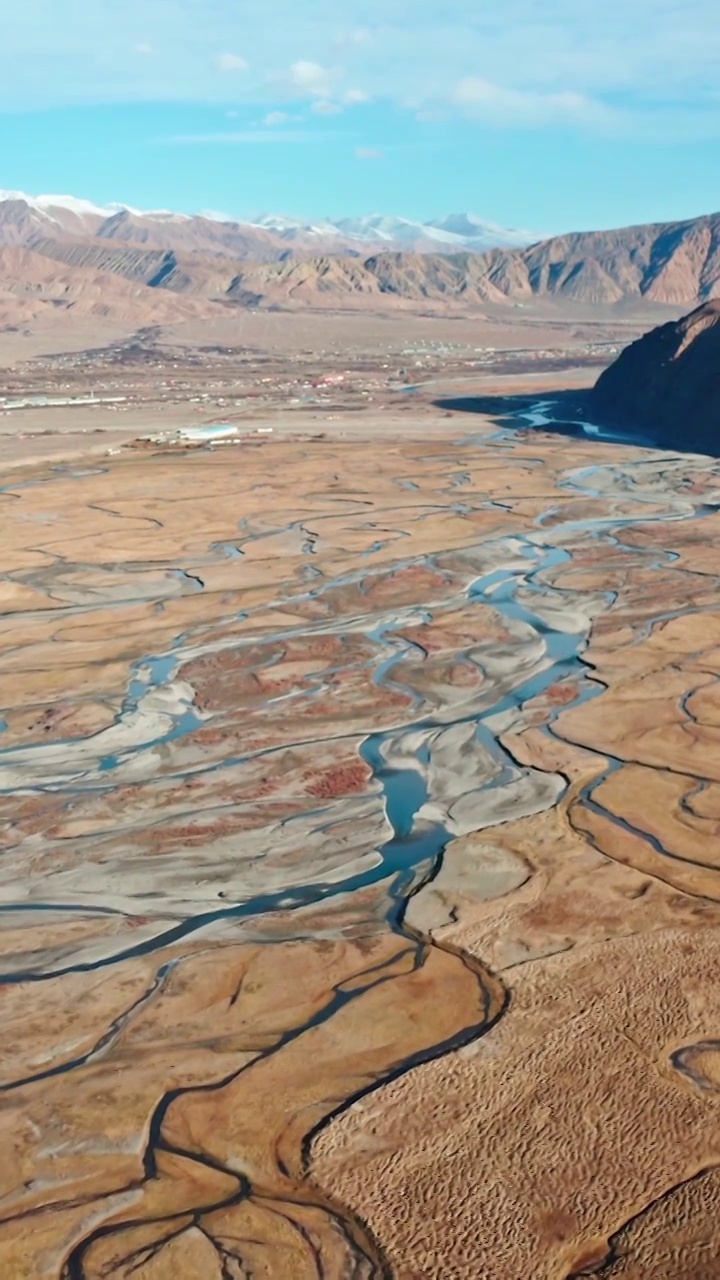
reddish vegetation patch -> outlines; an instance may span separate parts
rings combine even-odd
[[[201,712],[215,712],[225,710],[228,704],[232,705],[244,699],[246,701],[262,693],[254,673],[238,672],[223,678],[214,678],[204,686],[191,682],[196,691],[195,705]]]
[[[252,789],[255,797],[258,798],[267,796],[278,790],[280,782],[279,779],[266,776],[266,777],[254,783]]]
[[[319,657],[336,660],[343,656],[345,652],[342,641],[336,635],[314,635],[303,637],[286,642],[286,657],[290,658]]]
[[[491,615],[480,618],[476,610],[474,616],[466,615],[464,619],[459,619],[457,614],[446,619],[441,616],[429,624],[417,627],[406,628],[401,633],[404,638],[423,647],[430,655],[471,648],[481,642],[486,643],[490,641],[501,644],[510,643],[514,638],[511,632],[501,625],[501,620]]]
[[[260,675],[258,679],[264,694],[273,697],[292,692],[301,687],[304,682],[305,678],[297,682],[291,678],[274,678],[267,676]]]
[[[231,727],[215,727],[207,726],[200,729],[194,730],[188,736],[194,745],[208,748],[216,746],[224,746],[229,743],[232,731]]]
[[[370,777],[370,770],[362,761],[358,760],[349,763],[333,765],[313,773],[306,773],[304,777],[313,779],[307,786],[308,794],[318,798],[329,799],[363,791]]]
[[[370,577],[366,582],[366,597],[375,606],[385,602],[398,606],[413,604],[431,594],[435,595],[440,591],[447,595],[452,589],[444,577],[422,565],[413,565],[373,581]]]
[[[344,697],[338,694],[333,697],[316,697],[303,706],[302,713],[303,717],[323,718],[336,722],[344,715],[359,714],[364,718],[386,711],[391,708],[406,708],[412,701],[411,695],[384,688],[375,690],[369,685],[360,688],[359,696],[357,690],[349,690]],[[367,697],[361,696],[367,689]]]
[[[562,683],[558,682],[549,686],[546,692],[546,699],[554,706],[562,706],[572,702],[578,695],[578,687],[576,683]]]
[[[364,661],[373,654],[373,647],[363,638],[312,635],[273,643],[253,645],[240,651],[227,650],[195,660],[185,665],[181,673],[196,688],[196,704],[201,710],[217,711],[240,702],[257,705],[258,697],[263,705],[266,700],[299,690],[311,691],[311,677],[322,672],[325,667]],[[315,671],[298,669],[297,663],[316,663]]]
[[[270,821],[282,821],[298,812],[298,800],[282,799],[258,809],[229,814],[227,818],[196,826],[179,824],[159,829],[152,829],[138,834],[136,842],[138,848],[149,852],[152,856],[173,855],[179,849],[205,846],[224,837],[264,828]],[[254,788],[253,800],[260,798],[261,788]]]

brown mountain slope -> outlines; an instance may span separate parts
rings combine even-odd
[[[393,253],[374,256],[363,260],[324,256],[311,259],[261,265],[241,264],[226,294],[231,299],[248,294],[258,298],[266,305],[333,307],[370,301],[382,306],[408,307],[426,303],[478,310],[487,301],[505,301],[505,297],[488,277],[483,254],[435,255]]]
[[[720,293],[720,215],[713,215],[679,224],[660,224],[599,233],[579,233],[542,242],[524,251],[494,250],[484,254],[463,253],[454,255],[382,253],[362,260],[324,256],[298,261],[240,264],[227,289],[228,297],[251,296],[267,304],[327,306],[370,297],[387,302],[450,304],[470,308],[493,302],[550,298],[591,305],[643,299],[669,305],[689,305]]]
[[[527,249],[452,254],[384,253],[367,257],[322,255],[305,259],[285,256],[284,260],[256,261],[256,252],[241,255],[222,242],[223,236],[234,234],[233,224],[214,224],[210,219],[186,219],[187,225],[205,222],[217,238],[212,251],[196,247],[192,228],[183,241],[183,219],[156,219],[159,237],[168,244],[136,243],[132,237],[146,234],[129,213],[105,221],[103,235],[70,236],[18,201],[3,204],[9,221],[0,228],[0,243],[25,244],[34,254],[70,269],[121,279],[141,288],[137,304],[142,308],[144,295],[170,292],[240,306],[330,308],[481,310],[489,303],[554,300],[584,306],[644,301],[686,308],[720,294],[720,213],[680,223],[649,225],[595,233],[577,233],[543,241]],[[0,279],[12,293],[23,278],[10,275],[5,262]],[[75,284],[78,300],[80,296],[90,277],[82,275]],[[13,270],[23,270],[19,258]]]
[[[10,245],[27,244],[33,239],[39,236],[59,237],[78,236],[86,237],[95,236],[105,220],[101,212],[93,211],[93,206],[83,207],[83,202],[78,202],[78,209],[46,202],[40,205],[17,194],[0,192],[0,248]]]
[[[42,212],[32,208],[22,200],[9,199],[0,202],[0,247],[26,244],[33,238],[53,231],[53,222]]]
[[[83,268],[87,267],[117,275],[129,280],[155,287],[168,263],[177,263],[176,255],[164,250],[124,244],[110,245],[95,239],[58,239],[46,236],[37,236],[28,243],[33,252],[56,262]]]
[[[246,265],[233,283],[275,301],[298,298],[301,284],[303,298],[333,290],[339,296],[360,292],[417,300],[462,303],[469,306],[504,299],[553,298],[587,304],[610,304],[634,298],[672,305],[692,304],[720,293],[720,213],[686,222],[634,227],[616,231],[575,234],[542,241],[526,250],[493,250],[483,254],[381,254],[353,264],[324,257],[298,264]]]
[[[96,233],[99,239],[144,246],[149,249],[169,249],[176,252],[215,253],[226,257],[249,258],[259,262],[280,260],[293,254],[293,249],[279,237],[266,230],[232,222],[221,222],[199,216],[186,218],[176,214],[165,217],[136,214],[128,210],[121,210],[101,224]]]
[[[190,298],[175,298],[163,292],[150,289],[144,284],[110,276],[89,266],[70,265],[54,263],[44,256],[22,246],[0,248],[0,326],[5,327],[29,323],[50,313],[95,316],[133,325],[170,322],[205,315],[212,306],[207,301]]]
[[[720,448],[720,298],[704,304],[678,321],[659,326],[625,349],[614,363],[601,375],[591,396],[592,411],[602,419],[630,428],[634,426],[646,429],[660,442],[717,452]]]
[[[153,289],[161,289],[209,297],[221,297],[231,284],[237,269],[235,261],[212,254],[189,253],[168,249],[150,248],[123,242],[114,243],[98,239],[55,239],[44,236],[32,240],[29,247],[37,254],[66,265],[87,268],[117,276]]]

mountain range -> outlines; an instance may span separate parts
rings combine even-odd
[[[0,245],[26,244],[36,237],[57,235],[126,241],[154,248],[184,248],[251,257],[259,261],[283,260],[289,256],[328,253],[360,256],[378,248],[419,252],[483,251],[489,248],[524,246],[539,238],[534,232],[504,228],[468,213],[453,214],[423,223],[406,218],[379,214],[355,218],[324,219],[310,222],[276,214],[261,214],[241,222],[219,214],[190,215],[163,210],[143,212],[121,204],[102,206],[72,196],[54,195],[31,196],[24,193],[0,190]]]
[[[465,213],[423,224],[382,216],[314,224],[268,215],[249,223],[228,222],[216,216],[137,212],[122,205],[110,210],[68,197],[29,197],[7,192],[0,200],[0,326],[18,329],[42,316],[67,314],[102,316],[136,326],[216,313],[218,308],[403,310],[482,313],[488,306],[529,305],[547,301],[581,307],[659,304],[684,310],[720,294],[720,213],[679,222],[648,224],[608,231],[572,233],[526,245],[492,247],[481,252],[457,247],[454,238],[491,236],[488,225]],[[413,238],[422,226],[422,242]]]

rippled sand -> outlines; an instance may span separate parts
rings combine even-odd
[[[136,451],[91,464],[15,472],[0,498],[3,552],[0,635],[0,937],[6,1045],[1,1064],[0,1272],[14,1280],[165,1280],[389,1276],[552,1280],[581,1274],[702,1276],[702,1216],[716,1209],[720,919],[718,868],[720,610],[715,573],[717,467],[710,460],[546,435],[516,438],[487,419],[466,420],[468,438],[287,441],[212,451]]]

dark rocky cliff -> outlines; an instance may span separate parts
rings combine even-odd
[[[624,350],[617,359],[601,376],[591,394],[592,413],[602,421],[645,431],[657,442],[700,449],[720,450],[720,298],[705,303],[679,320],[654,329]]]

